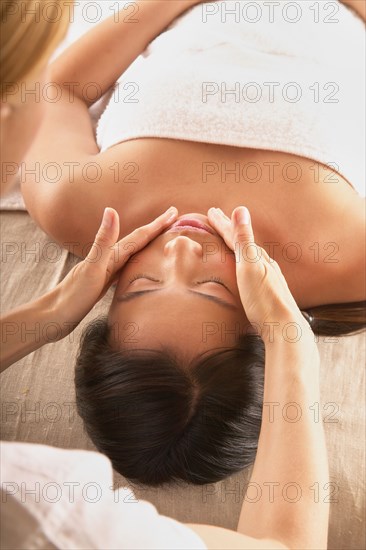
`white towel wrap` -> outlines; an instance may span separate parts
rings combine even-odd
[[[365,109],[364,105],[365,83],[364,75],[365,57],[364,25],[360,18],[338,1],[328,2],[326,11],[323,2],[271,2],[240,2],[228,0],[215,4],[198,5],[178,19],[148,47],[120,78],[113,95],[98,124],[97,141],[102,151],[120,142],[143,137],[169,138],[287,152],[330,165],[349,181],[360,195],[365,196],[364,131]]]

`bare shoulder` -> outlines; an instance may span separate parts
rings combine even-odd
[[[21,188],[28,212],[40,227],[51,237],[59,243],[74,241],[76,236],[80,246],[75,248],[75,253],[81,256],[85,256],[83,245],[93,241],[100,222],[105,204],[109,198],[106,194],[104,186],[105,182],[104,172],[113,174],[111,170],[103,172],[103,159],[96,142],[93,125],[88,109],[84,102],[76,97],[71,100],[63,88],[57,103],[45,103],[42,124],[22,164]]]
[[[67,188],[74,192],[78,179],[84,165],[95,160],[99,152],[94,136],[92,123],[87,108],[84,103],[76,98],[71,103],[64,90],[56,103],[45,103],[42,124],[22,164],[22,174],[21,181],[22,193],[28,210],[32,216],[41,227],[45,225],[47,214],[61,197],[65,197]]]
[[[237,550],[289,550],[288,547],[277,541],[266,539],[256,539],[231,530],[215,526],[195,524],[187,524],[202,540],[206,545],[209,550],[226,550],[224,549]]]

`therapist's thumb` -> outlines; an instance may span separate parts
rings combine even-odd
[[[261,263],[262,255],[266,253],[256,244],[249,210],[242,206],[235,209],[232,214],[234,248],[236,261],[236,266],[237,276],[239,276],[243,285],[243,275],[246,283],[254,282],[262,268]]]
[[[86,261],[92,263],[98,262],[98,264],[103,266],[106,269],[109,263],[111,257],[114,252],[114,248],[113,247],[117,241],[119,236],[119,217],[117,212],[112,208],[108,207],[105,208],[101,224],[99,228],[93,244],[86,258]]]
[[[255,244],[254,235],[252,226],[251,222],[251,218],[249,210],[245,206],[240,206],[233,211],[232,216],[233,234],[235,246],[235,252],[237,253],[239,249],[241,250],[251,244]],[[240,260],[237,258],[237,262]]]

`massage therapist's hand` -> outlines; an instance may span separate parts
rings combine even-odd
[[[85,259],[74,267],[65,278],[54,290],[54,303],[55,319],[61,327],[65,327],[60,339],[72,331],[75,327],[104,295],[113,282],[118,278],[118,273],[128,261],[132,255],[142,249],[177,218],[177,209],[173,207],[148,224],[138,228],[124,238],[117,242],[120,228],[119,217],[116,211],[106,207],[101,225],[88,255]]]
[[[108,208],[104,214],[103,220],[92,247],[87,257],[72,269],[62,282],[46,294],[3,315],[0,320],[1,335],[0,358],[0,372],[25,356],[46,344],[62,339],[70,333],[102,297],[117,277],[120,270],[131,256],[143,248],[173,222],[177,216],[177,210],[172,208],[148,224],[137,229],[118,242],[119,230],[119,217],[115,210]]]
[[[315,340],[309,325],[303,316],[294,299],[278,264],[255,241],[250,214],[247,208],[239,207],[234,210],[230,219],[219,209],[210,209],[208,215],[210,223],[221,236],[229,248],[235,252],[237,282],[241,301],[248,320],[256,329],[260,327],[260,333],[265,342],[269,338],[271,323],[279,323],[281,331],[284,324],[295,322],[304,335],[310,336],[310,340]]]

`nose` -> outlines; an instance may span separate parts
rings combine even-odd
[[[194,255],[200,257],[202,256],[202,246],[197,242],[188,237],[183,235],[179,235],[171,240],[165,244],[164,248],[164,252],[165,256],[171,259],[180,260],[187,260]]]

